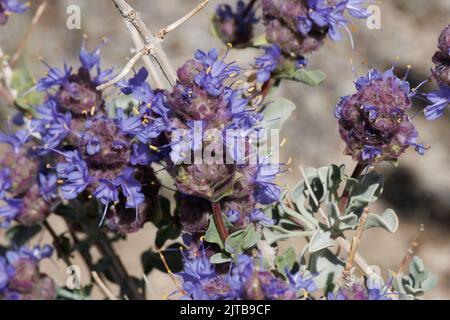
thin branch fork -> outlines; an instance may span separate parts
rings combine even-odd
[[[124,19],[128,22],[132,24],[144,42],[144,48],[139,51],[126,65],[116,77],[110,81],[97,87],[97,90],[103,90],[115,84],[127,75],[131,70],[133,66],[138,60],[146,55],[152,55],[158,64],[164,75],[171,86],[175,85],[177,77],[174,69],[170,63],[166,53],[162,48],[162,43],[165,35],[169,32],[174,30],[192,17],[202,9],[210,0],[203,1],[200,5],[183,17],[170,25],[162,29],[155,35],[152,34],[145,24],[137,11],[124,0],[112,0]]]
[[[409,249],[408,249],[406,254],[403,259],[397,272],[397,274],[404,274],[413,257],[414,254],[420,243],[420,240],[423,234],[424,230],[424,225],[421,225],[419,231],[414,239],[411,243]]]
[[[351,272],[359,244],[362,237],[362,235],[365,229],[365,225],[369,214],[369,209],[365,208],[359,222],[355,235],[353,236],[348,256],[343,274],[344,274],[344,277],[349,277],[351,276]]]
[[[191,11],[181,18],[173,23],[159,30],[156,34],[156,36],[162,40],[163,40],[168,33],[174,30],[186,22],[200,11],[208,4],[210,0],[204,0],[204,1]]]

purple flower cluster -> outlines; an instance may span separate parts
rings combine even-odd
[[[219,37],[224,43],[232,45],[237,48],[249,46],[253,37],[253,31],[254,25],[260,20],[256,18],[255,12],[251,7],[247,7],[245,2],[241,0],[237,1],[236,13],[230,4],[221,4],[217,7],[215,17],[214,15],[213,21],[214,27]]]
[[[225,61],[226,55],[220,57],[218,50],[213,49],[208,52],[196,51],[195,60],[189,60],[178,71],[178,82],[171,92],[165,93],[165,106],[166,114],[161,122],[167,123],[166,135],[170,141],[169,171],[174,178],[178,191],[184,195],[180,210],[182,221],[191,221],[195,224],[191,226],[184,225],[186,230],[203,230],[208,220],[204,218],[212,209],[203,210],[203,205],[196,209],[189,209],[193,203],[204,202],[193,198],[201,198],[209,202],[220,202],[223,212],[234,210],[240,213],[235,225],[238,228],[250,223],[250,215],[255,208],[256,203],[270,204],[279,200],[280,190],[272,181],[278,173],[278,170],[269,172],[267,164],[262,161],[258,164],[226,164],[227,154],[231,150],[228,146],[225,131],[231,129],[247,131],[256,130],[261,117],[245,91],[231,84],[227,80],[235,78],[240,72],[240,68],[233,62],[229,63]],[[222,162],[190,164],[183,159],[190,158],[198,152],[204,153],[207,148],[213,147],[217,143]],[[206,132],[211,129],[219,130],[220,135],[216,141],[207,136]],[[193,137],[198,129],[202,141],[195,143]],[[182,129],[188,137],[176,137],[175,133]],[[194,220],[182,215],[190,213],[198,218]],[[232,149],[230,157],[236,157]]]
[[[331,292],[328,293],[327,298],[329,300],[392,300],[391,296],[388,291],[391,284],[383,284],[378,277],[369,276],[367,280],[365,285],[357,282],[348,287],[344,287],[340,289],[334,294]]]
[[[29,5],[18,0],[0,0],[0,25],[4,25],[7,23],[9,15],[12,13],[16,13],[19,14],[24,13],[27,9]]]
[[[28,226],[42,222],[48,214],[49,207],[56,194],[56,175],[48,175],[40,169],[40,163],[33,154],[33,149],[34,145],[30,138],[31,133],[26,129],[17,131],[15,134],[9,135],[0,132],[0,227],[5,228],[9,227],[13,220],[17,220],[21,223]]]
[[[327,35],[333,40],[340,40],[342,37],[338,29],[342,28],[348,32],[351,39],[351,33],[348,27],[349,22],[345,16],[346,11],[353,18],[363,19],[368,17],[369,13],[366,8],[370,1],[366,0],[262,0],[263,15],[266,28],[266,34],[268,41],[279,46],[284,53],[288,55],[301,56],[316,50],[322,46],[324,39]]]
[[[232,262],[229,267],[229,271],[225,273],[218,271],[210,262],[208,257],[202,247],[199,251],[190,251],[184,258],[184,270],[177,275],[182,281],[182,287],[183,299],[204,300],[294,300],[305,296],[317,289],[312,278],[304,278],[301,273],[291,274],[288,269],[286,279],[277,276],[263,267],[262,260],[259,263],[247,255],[243,254],[236,258],[236,262]]]
[[[433,72],[433,77],[439,86],[439,90],[426,94],[426,96],[430,103],[426,108],[424,112],[427,120],[434,120],[441,117],[450,104],[450,24],[443,31],[439,38],[439,51],[434,55],[433,60],[436,66]]]
[[[422,155],[426,148],[417,142],[418,134],[407,112],[411,107],[411,99],[415,91],[411,91],[410,86],[408,82],[395,76],[392,69],[382,73],[372,68],[367,76],[359,78],[356,83],[357,93],[342,98],[335,109],[335,115],[339,122],[340,135],[347,145],[345,153],[352,156],[355,161],[367,164],[374,164],[383,161],[390,161],[395,162],[408,147],[413,146]]]
[[[53,248],[47,245],[42,247],[36,246],[32,249],[25,247],[15,250],[7,251],[5,256],[0,256],[0,299],[5,300],[56,300],[56,289],[53,280],[47,276],[39,272],[39,263],[42,259],[50,257],[53,252]]]
[[[82,194],[93,196],[105,207],[100,222],[100,226],[107,218],[109,227],[116,232],[123,233],[135,232],[147,221],[156,198],[159,186],[150,164],[158,160],[158,156],[150,149],[151,139],[157,137],[162,130],[160,122],[154,120],[153,114],[158,112],[160,94],[154,94],[149,85],[145,83],[147,72],[143,69],[127,82],[122,82],[119,87],[124,94],[132,94],[139,103],[139,108],[129,111],[118,108],[114,117],[107,116],[106,104],[101,93],[95,89],[112,74],[112,70],[103,71],[100,67],[100,50],[102,43],[92,52],[87,51],[83,43],[80,54],[81,65],[77,73],[73,73],[71,68],[65,65],[63,70],[50,67],[47,75],[38,82],[36,89],[48,93],[45,102],[37,108],[38,118],[31,122],[42,139],[42,145],[38,149],[43,157],[52,154],[57,156],[54,165],[61,191],[65,200],[75,199]]]

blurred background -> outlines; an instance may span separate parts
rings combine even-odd
[[[312,88],[302,84],[284,82],[278,94],[294,101],[298,108],[285,125],[281,135],[288,140],[282,151],[282,161],[292,157],[291,172],[280,177],[280,183],[293,187],[300,178],[298,165],[317,167],[345,163],[349,172],[354,165],[349,157],[343,155],[344,145],[339,136],[333,112],[335,105],[341,96],[353,93],[355,76],[352,67],[358,75],[367,73],[367,64],[383,70],[396,65],[396,74],[403,75],[410,64],[412,68],[409,77],[413,87],[429,76],[432,65],[431,58],[436,50],[437,39],[442,29],[450,23],[450,0],[386,0],[380,1],[382,30],[369,30],[363,21],[357,23],[354,35],[356,48],[352,51],[349,39],[338,42],[328,41],[320,51],[310,56],[309,68],[323,70],[328,77],[322,86]],[[448,111],[446,116],[435,122],[428,122],[418,115],[415,120],[422,141],[432,146],[431,150],[422,157],[410,150],[401,159],[399,169],[384,164],[376,168],[385,175],[385,189],[382,199],[374,210],[380,212],[389,207],[394,209],[400,217],[400,228],[394,235],[383,231],[368,231],[363,236],[360,252],[370,264],[375,264],[385,269],[396,270],[421,224],[425,224],[425,232],[418,251],[428,269],[439,275],[438,287],[424,298],[450,299],[450,121]],[[51,0],[39,23],[35,28],[19,65],[30,69],[35,78],[39,78],[47,69],[37,58],[42,57],[51,65],[61,67],[63,61],[78,67],[78,54],[83,35],[87,35],[87,48],[92,49],[105,37],[110,38],[102,53],[102,68],[123,65],[130,56],[133,45],[126,28],[112,1],[62,0]],[[174,65],[178,66],[193,55],[195,50],[222,46],[221,42],[211,35],[209,25],[215,6],[222,1],[213,0],[206,8],[182,27],[167,36],[164,47]],[[176,20],[198,4],[200,0],[129,0],[130,4],[140,11],[149,28],[154,31]],[[142,277],[140,253],[153,245],[156,229],[148,223],[143,230],[116,244],[116,249],[132,275]],[[7,54],[14,54],[40,1],[32,0],[30,9],[26,15],[14,15],[5,27],[0,27],[0,45]],[[175,288],[169,277],[154,270],[148,277],[151,289],[149,299],[160,299]],[[45,271],[64,284],[67,277],[64,264],[54,258],[45,262]],[[81,14],[81,30],[69,30],[66,26],[67,10],[70,5],[79,6]],[[244,66],[252,63],[257,50],[232,50],[231,55]],[[7,119],[9,114],[3,103],[0,99],[0,119]],[[304,244],[297,240],[281,245],[281,250],[292,244],[299,250]],[[48,235],[44,234],[36,239],[42,243],[51,241]],[[56,216],[51,221],[57,228],[63,226]],[[89,275],[84,271],[81,282],[88,283]],[[222,0],[233,5],[236,0]],[[3,120],[1,125],[5,128],[7,121]],[[0,230],[0,242],[4,239]],[[95,291],[94,297],[102,297]],[[426,90],[434,89],[431,84]]]

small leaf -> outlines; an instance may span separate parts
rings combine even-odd
[[[31,89],[35,86],[33,79],[31,75],[27,69],[16,69],[13,73],[11,81],[11,87],[17,91],[17,98],[16,103],[25,111],[27,111],[33,114],[35,110],[31,107],[42,103],[44,96],[43,94]]]
[[[331,239],[331,235],[330,231],[324,232],[321,230],[317,230],[312,237],[309,243],[309,247],[308,251],[311,253],[314,253],[325,249],[334,245],[333,241]]]
[[[311,254],[309,265],[309,270],[313,273],[319,274],[314,278],[315,285],[319,288],[324,288],[336,282],[339,278],[343,272],[345,263],[335,255],[330,251],[330,250],[327,249]]]
[[[383,190],[384,183],[384,179],[382,175],[375,172],[371,172],[361,178],[359,183],[353,183],[350,199],[349,206],[351,210],[360,209],[366,207],[369,203],[374,202],[379,198]]]
[[[261,125],[269,134],[271,129],[281,129],[283,125],[286,121],[291,115],[296,108],[296,105],[291,101],[287,99],[279,97],[272,98],[272,102],[268,103],[262,112],[264,117],[263,122],[262,120]]]
[[[317,86],[319,85],[325,80],[326,76],[324,72],[320,70],[312,70],[300,69],[288,77],[289,79],[303,83],[312,86]]]
[[[210,217],[210,224],[207,231],[205,235],[205,241],[211,243],[217,244],[222,249],[224,249],[224,246],[217,229],[213,219],[214,218]],[[225,227],[230,228],[232,227],[232,225],[228,218],[224,215],[222,215],[223,220],[225,225]]]
[[[242,240],[241,246],[243,251],[247,250],[254,246],[261,240],[261,236],[260,233],[256,232],[254,224],[250,224],[244,233]]]
[[[284,275],[286,271],[286,269],[290,271],[294,266],[296,258],[295,250],[291,247],[281,256],[277,256],[275,259],[275,264],[278,272],[279,272]]]
[[[382,228],[391,233],[397,232],[396,231],[399,225],[399,221],[397,216],[393,209],[387,209],[383,214],[379,215],[378,215],[371,213],[369,215],[365,226],[365,230],[367,230],[371,228]]]
[[[219,264],[226,263],[232,261],[232,258],[224,253],[217,253],[210,257],[210,262],[213,264]]]

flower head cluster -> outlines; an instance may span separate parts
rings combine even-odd
[[[227,44],[231,44],[235,47],[244,47],[250,44],[253,37],[253,32],[254,24],[260,20],[256,18],[255,10],[247,7],[245,1],[239,0],[237,3],[236,13],[230,4],[221,4],[217,7],[213,22],[217,34],[222,41]]]
[[[443,31],[439,38],[439,51],[434,55],[433,60],[435,64],[435,68],[433,71],[433,77],[439,85],[439,89],[425,95],[430,102],[430,103],[425,110],[425,117],[429,120],[434,120],[441,117],[450,104],[450,24]]]
[[[219,272],[210,262],[208,257],[202,247],[199,251],[193,251],[189,252],[189,256],[184,256],[184,270],[177,275],[182,281],[182,291],[184,299],[203,300],[278,300],[294,300],[316,290],[316,287],[312,278],[306,278],[300,273],[292,274],[286,269],[286,280],[265,269],[261,259],[259,262],[244,254],[241,254],[236,261],[231,263],[228,272],[224,273]]]
[[[30,133],[28,129],[18,130],[15,134],[7,135],[0,132],[0,227],[9,227],[13,220],[17,220],[26,225],[32,225],[42,222],[48,214],[49,206],[56,194],[56,175],[47,175],[44,171],[40,169],[40,164],[33,155],[33,144],[30,140]]]
[[[169,171],[175,180],[178,191],[184,195],[181,205],[188,207],[193,203],[203,202],[192,198],[201,198],[210,202],[220,202],[224,213],[233,210],[240,212],[237,227],[247,224],[257,202],[266,204],[278,201],[280,193],[278,187],[272,182],[278,171],[269,172],[265,163],[239,165],[239,161],[227,163],[228,156],[235,160],[242,160],[247,154],[237,155],[226,137],[226,129],[232,129],[248,132],[256,129],[262,116],[256,112],[256,107],[251,104],[251,99],[244,90],[228,82],[240,73],[240,68],[233,62],[228,64],[225,60],[226,55],[221,58],[217,50],[213,49],[208,52],[196,51],[195,60],[189,60],[178,71],[178,82],[171,92],[166,93],[165,104],[167,112],[163,122],[168,121],[166,133],[170,141]],[[211,154],[214,161],[206,163],[187,162],[197,155]],[[186,210],[181,208],[180,213],[197,212],[203,216],[211,210]],[[202,229],[199,222],[206,220],[202,218],[197,220],[193,229]],[[188,217],[182,217],[183,221],[193,221]],[[211,130],[215,130],[215,134],[211,134]]]
[[[53,250],[49,245],[41,247],[37,246],[33,248],[22,247],[17,250],[6,251],[5,256],[0,256],[0,299],[5,300],[54,300],[56,297],[56,289],[53,280],[45,275],[39,272],[39,263],[42,259],[51,257]]]
[[[263,0],[262,4],[266,34],[268,41],[279,46],[284,53],[288,55],[302,56],[303,55],[319,49],[323,43],[324,39],[327,35],[333,40],[340,40],[342,37],[339,30],[341,28],[345,29],[349,34],[351,39],[351,33],[348,27],[349,21],[344,16],[347,11],[353,18],[363,19],[368,17],[369,13],[366,8],[370,1],[362,0]]]
[[[29,5],[29,4],[21,2],[20,0],[0,0],[0,25],[5,25],[7,22],[8,18],[11,13],[15,13],[19,14],[24,13],[27,9]]]
[[[81,66],[76,74],[68,66],[64,65],[64,71],[49,67],[49,73],[37,83],[37,91],[46,91],[47,97],[43,105],[38,107],[38,118],[31,121],[44,144],[38,148],[43,156],[50,153],[57,155],[54,165],[63,197],[68,200],[75,199],[81,194],[93,196],[105,207],[100,223],[107,219],[110,228],[120,233],[136,232],[147,220],[156,197],[159,185],[150,164],[159,159],[150,147],[150,139],[159,136],[161,123],[154,121],[153,113],[157,111],[158,97],[145,82],[148,73],[143,69],[127,82],[120,83],[121,92],[134,95],[140,106],[130,111],[118,108],[114,117],[109,116],[101,93],[95,88],[111,74],[111,70],[102,71],[100,67],[100,45],[92,52],[87,51],[83,43],[80,55]],[[153,102],[155,106],[151,112],[149,107]]]
[[[352,156],[355,161],[367,164],[372,164],[384,161],[396,161],[403,152],[410,146],[414,146],[420,154],[424,153],[425,147],[417,142],[418,134],[407,112],[411,107],[411,97],[415,94],[411,90],[408,82],[395,76],[392,69],[382,73],[372,68],[367,76],[359,78],[356,84],[357,93],[342,98],[335,110],[336,117],[339,121],[339,127],[340,135],[347,145],[345,153]]]

